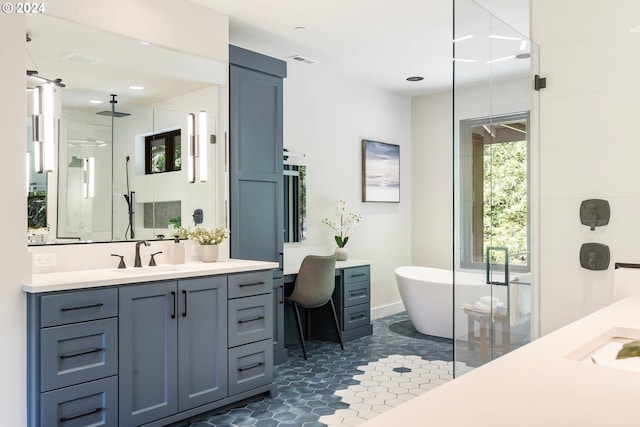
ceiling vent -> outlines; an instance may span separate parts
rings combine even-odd
[[[289,59],[307,64],[313,64],[318,62],[318,61],[305,57],[298,55],[292,55],[294,56],[290,56]]]
[[[75,53],[72,52],[64,56],[63,59],[75,62],[86,64],[93,64],[101,61],[101,58],[94,57],[86,55]]]

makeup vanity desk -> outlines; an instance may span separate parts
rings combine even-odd
[[[370,267],[371,261],[352,259],[344,261],[337,261],[335,271],[335,287],[332,298],[334,303],[342,335],[343,341],[347,342],[367,335],[371,335],[373,330],[370,317]],[[302,320],[306,331],[305,339],[314,339],[333,340],[337,339],[331,318],[330,305],[315,309],[309,318],[302,316]],[[284,311],[285,343],[293,343],[298,341],[295,323],[295,318],[291,306],[285,304]],[[294,286],[300,264],[284,264],[284,296],[290,295]]]

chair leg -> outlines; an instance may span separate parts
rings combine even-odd
[[[306,351],[303,331],[299,312],[298,305],[295,301],[293,304],[298,332],[299,337],[303,353],[304,359],[307,360],[307,355]]]
[[[331,307],[333,318],[334,323],[340,345],[342,350],[344,350],[344,347],[340,329],[334,305],[332,299],[328,299]]]

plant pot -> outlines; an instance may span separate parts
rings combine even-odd
[[[337,255],[336,260],[339,261],[346,261],[348,258],[348,252],[346,248],[344,247],[339,247],[335,249],[335,254]]]
[[[205,262],[213,262],[217,261],[218,257],[218,245],[202,245],[201,248],[201,253],[202,261]]]

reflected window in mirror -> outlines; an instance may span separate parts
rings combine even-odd
[[[284,243],[299,242],[306,240],[306,166],[292,165],[284,164],[284,222],[285,224],[284,237]]]
[[[170,131],[164,132],[145,137],[145,174],[150,174],[177,171],[181,170],[181,130],[178,129]]]

